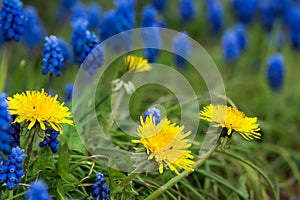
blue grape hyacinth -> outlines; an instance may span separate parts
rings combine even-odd
[[[177,67],[185,67],[187,64],[187,60],[184,58],[188,58],[190,56],[191,52],[192,45],[188,37],[186,32],[179,33],[179,34],[173,38],[173,52],[175,53],[174,56],[174,61]]]
[[[116,9],[112,10],[109,11],[104,14],[102,25],[100,27],[100,40],[101,42],[117,34],[118,34],[115,38],[114,40],[109,40],[108,44],[110,48],[116,51],[119,51],[123,49],[127,50],[130,49],[130,46],[132,42],[132,34],[128,33],[129,32],[121,33],[123,32],[134,28],[135,20],[135,13],[133,3],[130,1],[119,0],[116,4]]]
[[[24,173],[22,169],[23,162],[26,156],[24,153],[24,150],[19,147],[16,147],[12,148],[11,152],[8,157],[8,160],[2,160],[0,170],[0,185],[4,184],[5,182],[8,190],[13,190],[15,186],[19,184],[21,180],[21,179],[24,175]]]
[[[82,19],[86,20],[88,24],[88,14],[87,10],[84,5],[80,2],[78,2],[74,4],[71,9],[71,15],[70,20],[72,25],[75,21],[75,24],[77,20]]]
[[[51,198],[48,192],[48,188],[46,184],[41,180],[38,180],[38,181],[30,183],[30,187],[29,188],[25,193],[25,200],[51,200]]]
[[[243,50],[247,47],[248,43],[248,37],[246,31],[246,27],[242,23],[238,23],[233,27],[233,31],[234,30],[238,40],[239,45],[241,50]]]
[[[269,57],[268,61],[267,76],[267,80],[269,85],[272,89],[274,91],[280,91],[283,85],[285,73],[284,64],[284,60],[283,56],[279,53],[276,53]]]
[[[62,50],[59,44],[59,41],[56,36],[50,35],[52,36],[46,37],[45,38],[45,42],[43,52],[42,69],[42,74],[45,75],[49,72],[55,74],[56,76],[60,76],[61,72],[61,70],[64,66],[64,59]]]
[[[152,116],[154,120],[156,125],[160,123],[161,119],[161,114],[160,110],[154,107],[153,108],[149,108],[143,115],[143,121],[145,122],[147,117],[150,117],[152,114]]]
[[[239,40],[235,31],[230,29],[224,32],[226,33],[223,34],[221,43],[223,55],[223,59],[227,62],[234,61],[240,56],[241,50]]]
[[[100,5],[94,2],[91,2],[87,7],[88,19],[89,23],[88,24],[88,28],[94,30],[98,29],[100,27],[102,20],[102,9]]]
[[[142,13],[142,27],[150,27],[157,26],[157,18],[158,14],[156,9],[152,6],[150,5],[148,5],[144,7]]]
[[[12,123],[10,128],[9,133],[12,139],[11,147],[15,147],[20,146],[20,136],[21,128],[19,123],[15,122],[13,123]],[[16,116],[13,116],[13,120],[15,117]]]
[[[72,53],[72,49],[71,45],[64,40],[65,39],[59,38],[58,39],[59,46],[61,49],[64,60],[64,65],[65,67],[67,63],[71,60],[73,56]]]
[[[186,22],[188,22],[194,18],[196,13],[196,5],[194,1],[195,0],[180,0],[179,7],[178,6],[178,11],[181,21]]]
[[[259,9],[260,7],[261,22],[263,26],[267,31],[271,31],[272,30],[275,19],[275,13],[271,4],[271,1],[265,1],[261,3]]]
[[[290,8],[290,9],[287,15],[287,20],[289,28],[289,37],[291,44],[294,49],[300,50],[300,8],[295,6],[295,7]]]
[[[94,33],[88,30],[88,21],[82,18],[77,19],[73,24],[72,22],[73,32],[71,38],[71,42],[73,49],[73,51],[74,61],[80,65],[81,65],[89,53],[97,46],[98,42],[98,41]]]
[[[233,9],[238,20],[246,24],[252,22],[254,15],[255,12],[257,8],[258,4],[258,0],[232,0]]]
[[[211,28],[212,33],[218,34],[216,33],[218,33],[222,30],[224,22],[224,12],[222,2],[219,0],[208,0],[207,3],[207,18],[209,22],[209,24]]]
[[[78,0],[60,0],[60,2],[58,8],[56,9],[57,11],[56,16],[57,14],[57,19],[63,19],[67,18],[71,11],[74,6],[76,5],[77,1]]]
[[[51,150],[53,153],[57,153],[58,151],[58,146],[59,142],[57,138],[58,137],[60,133],[59,131],[55,131],[54,129],[47,129],[45,132],[45,136],[43,141],[39,143],[39,146],[42,148],[48,145],[51,149]]]
[[[87,55],[85,60],[82,66],[82,68],[86,71],[91,75],[94,74],[95,70],[96,70],[101,67],[104,61],[104,47],[102,45],[98,45]]]
[[[270,3],[272,7],[272,9],[277,17],[284,15],[285,13],[288,9],[290,5],[293,1],[294,0],[270,0]]]
[[[7,107],[8,109],[8,104],[6,100],[6,96],[7,97],[5,93],[0,93],[0,151],[4,153],[5,154],[10,154],[12,147],[13,142],[14,144],[14,138],[10,135],[11,129],[12,118],[11,116],[8,112]]]
[[[66,85],[65,88],[65,103],[69,103],[72,99],[72,96],[74,85],[73,83],[70,83]]]
[[[155,8],[160,12],[164,11],[165,9],[167,4],[167,0],[152,0],[152,3]]]
[[[24,17],[23,4],[21,1],[17,0],[3,0],[2,8],[0,14],[0,30],[5,41],[9,41],[13,40],[17,42],[20,41],[21,36],[23,35],[24,29]]]
[[[109,187],[105,184],[106,180],[101,172],[96,175],[96,184],[95,182],[92,186],[93,190],[92,195],[93,196],[95,200],[108,200],[110,199],[109,194],[110,196],[110,191]]]
[[[159,54],[159,50],[161,46],[162,41],[161,40],[160,29],[155,27],[150,27],[152,28],[147,28],[142,30],[141,32],[142,40],[144,44],[145,49],[144,50],[144,55],[147,60],[151,63],[152,61],[152,63],[157,61]]]
[[[34,7],[32,6],[26,6],[24,10],[24,42],[27,47],[32,48],[33,48],[40,45],[43,41],[45,36],[45,29]]]

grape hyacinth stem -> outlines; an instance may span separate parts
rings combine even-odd
[[[25,175],[23,180],[26,180],[27,175],[27,171],[31,155],[33,147],[34,139],[35,139],[35,135],[38,133],[39,129],[37,128],[33,128],[30,132],[29,137],[31,137],[30,141],[27,145],[26,153],[27,155],[24,161],[23,169],[25,170]]]
[[[194,171],[189,171],[185,170],[187,171],[183,171],[180,175],[176,176],[170,180],[148,196],[145,200],[152,200],[156,199],[164,192],[169,189],[177,183],[186,177]],[[220,137],[215,145],[211,147],[211,148],[207,153],[200,157],[200,158],[193,167],[193,169],[197,169],[198,168],[203,164],[205,163],[205,161],[209,159],[213,153],[214,153],[221,143]]]
[[[0,74],[0,92],[4,92],[5,88],[5,84],[7,75],[8,65],[8,46],[6,45],[3,51],[2,59],[1,63]]]
[[[8,199],[11,200],[13,199],[13,190],[8,190],[9,195]]]
[[[114,122],[114,115],[115,117],[117,113],[117,109],[118,110],[121,103],[123,97],[125,93],[125,90],[122,86],[122,89],[118,91],[118,92],[115,103],[114,103],[111,114],[110,113],[109,124],[108,128],[110,129],[112,126]]]
[[[124,188],[132,179],[136,177],[136,175],[142,171],[148,164],[149,163],[145,163],[139,166],[130,173],[119,185],[120,187]]]
[[[50,90],[51,85],[53,78],[53,73],[51,73],[50,72],[49,77],[47,84],[46,91],[49,92]]]

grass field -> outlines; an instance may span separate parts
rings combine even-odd
[[[21,11],[3,13],[5,6],[15,8],[21,0],[3,0],[0,21],[1,40],[0,57],[0,89],[8,98],[0,96],[0,146],[2,150],[0,177],[0,199],[170,199],[190,200],[195,199],[267,199],[286,199],[295,200],[300,198],[300,156],[299,152],[300,108],[299,80],[300,68],[300,27],[300,5],[298,1],[260,0],[243,1],[239,0],[196,0],[189,6],[192,1],[183,0],[187,5],[183,9],[190,18],[180,15],[180,0],[167,0],[163,10],[157,10],[164,1],[110,1],[58,0],[52,1],[24,0]],[[200,119],[199,112],[214,102],[221,102],[235,111],[223,113],[223,121]],[[238,21],[245,30],[246,45],[242,47],[231,37],[224,46],[225,34],[233,30]],[[18,14],[22,15],[21,26],[25,27],[20,41],[16,41],[5,31],[6,23],[16,23]],[[52,96],[23,100],[18,105],[11,99],[16,99],[15,94],[27,91],[41,91],[43,89]],[[21,168],[16,168],[18,161],[11,161],[12,148],[18,146],[25,151],[26,156],[21,163]],[[143,64],[133,59],[132,70],[124,60],[129,55],[148,59],[151,69],[139,68]],[[106,39],[121,31],[149,27],[161,27],[157,32],[149,29],[148,36],[142,29],[134,30],[121,38]],[[173,36],[184,31],[192,43],[190,48],[186,40],[172,49]],[[66,42],[47,49],[44,37],[52,35]],[[15,146],[5,135],[12,135],[11,130],[15,128],[16,120],[21,128],[15,133],[21,142]],[[188,63],[183,67],[178,67],[173,58],[179,50]],[[270,71],[270,57],[278,52],[283,59],[283,63],[274,63],[274,69]],[[153,112],[143,119],[147,109],[154,106],[160,110],[161,116],[152,119]],[[102,173],[110,194],[105,190],[102,182],[95,186],[97,174]],[[156,5],[155,14],[149,12],[146,20],[144,9],[149,5]],[[249,141],[242,137],[243,129],[247,136],[257,133],[262,136]],[[272,29],[268,31],[264,23],[266,18],[272,20]],[[46,143],[42,149],[40,143],[46,139],[57,142],[52,144]],[[48,189],[33,184],[41,179]],[[59,131],[58,139],[45,129]],[[50,103],[56,94],[60,105]],[[23,168],[24,175],[11,175]],[[160,49],[157,56],[149,47]],[[53,68],[55,62],[62,63],[62,67]],[[247,117],[238,116],[236,110],[243,112]],[[235,51],[239,52],[236,58],[229,58]],[[166,118],[179,126],[168,125]],[[7,125],[6,114],[13,118]],[[230,134],[232,122],[237,124]],[[256,122],[261,127],[254,132]],[[62,107],[70,111],[70,117],[65,112]],[[256,116],[257,121],[246,124]],[[65,89],[69,83],[74,89]],[[3,151],[8,143],[9,152]],[[49,73],[41,74],[45,67]],[[210,6],[216,6],[214,11],[210,11]],[[13,25],[14,35],[19,35]],[[63,62],[56,57],[61,54]],[[183,135],[190,130],[192,135]],[[38,15],[32,15],[32,8]],[[24,114],[24,120],[17,121]],[[59,70],[60,76],[54,75]],[[273,72],[273,79],[268,78]],[[168,150],[165,145],[172,145]],[[155,119],[162,120],[156,124]]]

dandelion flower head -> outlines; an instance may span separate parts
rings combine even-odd
[[[12,97],[8,97],[8,102],[9,104],[8,109],[11,115],[16,115],[15,123],[16,122],[20,123],[25,122],[29,122],[28,128],[29,130],[37,123],[39,124],[41,129],[44,130],[51,127],[55,130],[62,132],[62,124],[65,123],[73,126],[73,121],[70,119],[71,115],[68,108],[64,106],[64,103],[61,103],[57,100],[58,96],[56,95],[53,97],[48,94],[42,88],[42,91],[26,91],[26,93],[16,94]]]
[[[241,135],[247,140],[260,139],[261,135],[258,131],[260,130],[259,126],[257,123],[257,119],[256,117],[250,118],[252,117],[247,117],[244,113],[240,111],[235,108],[223,105],[214,105],[210,104],[210,105],[205,107],[200,113],[200,118],[207,121],[216,123],[215,126],[225,128],[227,131],[227,137],[231,137],[233,131],[237,132]]]
[[[173,171],[177,174],[179,174],[177,168],[181,168],[187,170],[193,171],[192,166],[196,163],[192,160],[193,156],[189,150],[187,150],[191,145],[191,140],[187,138],[192,132],[183,133],[184,126],[179,126],[174,123],[173,124],[166,118],[162,119],[157,126],[154,119],[151,115],[146,118],[145,122],[142,115],[140,119],[141,124],[138,129],[137,134],[140,138],[139,140],[132,140],[133,143],[139,143],[143,144],[146,149],[148,156],[149,154],[148,160],[155,159],[158,165],[160,173],[163,173],[163,168],[166,167]]]
[[[140,72],[149,71],[151,70],[151,65],[147,62],[149,61],[141,57],[135,56],[130,56],[132,55],[125,57],[124,62],[126,71]]]

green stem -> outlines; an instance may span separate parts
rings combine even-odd
[[[8,50],[7,45],[4,49],[1,63],[0,74],[0,92],[3,92],[5,89],[5,85],[7,76],[8,64],[8,55],[7,48]]]
[[[13,190],[9,190],[9,200],[12,200],[13,198]]]
[[[122,89],[118,92],[115,102],[113,106],[112,111],[110,115],[110,118],[108,126],[109,130],[111,128],[114,122],[114,115],[115,117],[117,113],[117,109],[118,110],[121,103],[123,97],[125,93],[125,90],[122,86]]]
[[[32,130],[34,131],[31,131],[31,137],[30,141],[27,146],[26,153],[26,157],[24,161],[23,168],[24,169],[27,171],[28,171],[28,167],[30,159],[32,152],[34,140],[35,136],[38,131],[38,128],[37,127]],[[23,180],[26,180],[27,174],[27,172],[26,172]]]
[[[139,171],[140,172],[145,168],[147,164],[145,163],[143,164],[142,164],[132,171],[119,185],[119,186],[123,188],[124,187],[134,178],[135,178],[138,173],[139,175]]]
[[[165,184],[159,188],[147,197],[145,200],[152,200],[156,199],[164,192],[169,189],[181,180],[186,177],[194,171],[188,171],[186,170],[179,175],[175,177],[170,180]],[[211,156],[215,151],[221,143],[220,138],[217,143],[204,155],[199,159],[193,167],[193,169],[196,169],[200,167],[207,159],[211,157]]]
[[[23,197],[25,193],[26,192],[23,192],[19,193],[14,196],[12,196],[12,199],[18,199],[18,197]]]
[[[50,73],[49,78],[47,84],[46,91],[49,92],[50,90],[51,85],[53,78],[53,73]]]

